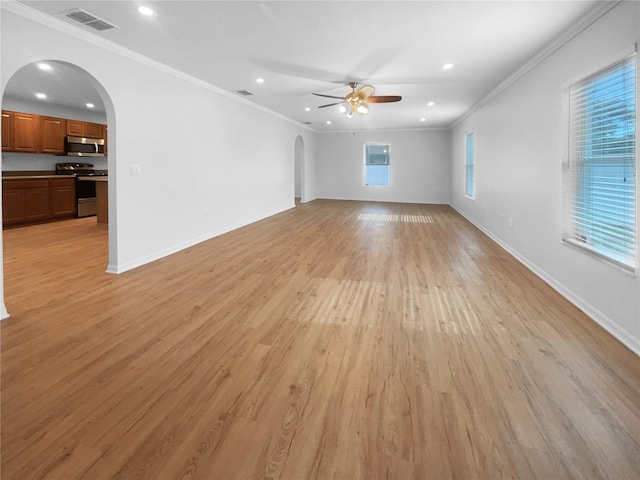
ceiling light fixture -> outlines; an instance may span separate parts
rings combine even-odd
[[[427,106],[428,106],[430,107],[435,105],[436,104],[432,101],[428,102]]]
[[[96,106],[92,103],[86,103],[86,107],[89,108],[93,108]]]
[[[304,110],[308,112],[309,111],[312,109],[309,107],[305,107],[305,109]]]
[[[38,63],[37,65],[40,70],[46,71],[50,71],[52,70],[52,66],[50,64],[44,63]]]
[[[266,81],[262,78],[257,78],[256,81],[257,83],[261,84],[265,82]]]
[[[454,65],[450,63],[445,63],[447,64],[444,64],[442,68],[444,69],[442,70],[448,70],[453,68],[454,66]]]
[[[331,121],[326,121],[326,124],[329,125],[331,124]]]
[[[425,122],[426,120],[426,118],[422,117],[420,120],[421,122]]]
[[[138,8],[139,13],[146,16],[151,16],[155,13],[154,12],[151,8],[144,6],[142,6]]]
[[[43,93],[36,93],[35,96],[39,99],[45,99],[48,97]]]
[[[369,109],[367,104],[365,103],[360,103],[357,107],[357,112],[361,114],[367,114]]]

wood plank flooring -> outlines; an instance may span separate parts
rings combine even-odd
[[[104,274],[107,263],[107,231],[92,218],[4,231],[6,304],[12,316],[1,324],[2,479],[295,479],[640,479],[640,363],[637,357],[447,206],[327,201],[314,201],[119,276]]]

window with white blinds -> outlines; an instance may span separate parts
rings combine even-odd
[[[472,131],[465,135],[465,195],[470,198],[475,198],[475,165],[474,132]]]
[[[630,270],[636,269],[636,55],[569,86],[564,98],[568,103],[568,139],[567,158],[564,164],[563,181],[565,214],[562,239]]]

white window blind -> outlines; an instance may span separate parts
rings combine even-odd
[[[563,229],[563,240],[632,270],[636,268],[636,60],[635,55],[570,86],[566,93],[569,104],[569,127],[567,159],[564,166],[563,182],[565,215]]]
[[[474,140],[474,132],[470,132],[465,135],[465,195],[473,199],[475,196],[475,163]]]

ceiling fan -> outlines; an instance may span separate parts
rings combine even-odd
[[[351,118],[355,112],[363,114],[367,114],[369,108],[368,104],[373,103],[387,103],[400,101],[402,97],[397,95],[383,96],[373,96],[375,89],[370,85],[364,85],[356,89],[358,84],[355,82],[351,82],[347,85],[353,90],[344,97],[314,93],[312,94],[317,96],[336,99],[341,101],[319,106],[318,108],[324,108],[345,103],[347,104],[341,106],[341,112],[346,114],[348,118]]]

